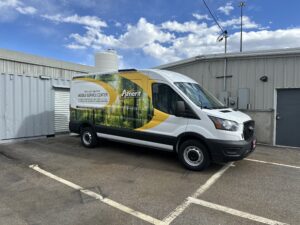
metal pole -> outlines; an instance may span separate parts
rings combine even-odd
[[[245,6],[245,2],[240,2],[240,5],[239,5],[241,9],[241,13],[240,24],[240,52],[242,52],[243,48],[242,44],[243,46],[242,40],[243,42],[243,7]]]
[[[224,60],[224,64],[223,79],[223,89],[225,92],[227,88],[226,87],[227,70],[227,59],[225,56]]]
[[[227,39],[228,35],[227,34],[227,30],[225,30],[224,33],[225,44],[224,49],[225,54],[224,63],[223,79],[223,89],[225,92],[227,88],[226,87],[227,70],[227,59],[226,55],[227,51]]]
[[[227,31],[224,31],[225,39],[225,45],[224,49],[226,50],[224,50],[226,55],[227,51]]]

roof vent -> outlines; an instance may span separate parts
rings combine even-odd
[[[226,113],[233,112],[231,110],[221,110],[220,112]]]
[[[124,72],[137,71],[136,69],[122,69],[117,71],[121,72]]]

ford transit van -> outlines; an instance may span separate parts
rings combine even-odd
[[[185,167],[192,170],[203,170],[212,162],[223,162],[243,159],[256,148],[256,140],[254,136],[254,121],[246,114],[226,107],[214,96],[192,79],[179,73],[163,70],[125,70],[111,73],[74,76],[71,83],[70,112],[70,122],[69,127],[71,132],[80,134],[82,144],[86,147],[91,148],[96,146],[100,138],[176,152],[180,160]]]

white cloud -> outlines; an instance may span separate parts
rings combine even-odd
[[[163,43],[171,41],[171,39],[175,37],[171,33],[162,31],[158,27],[153,24],[148,22],[145,18],[140,18],[138,22],[135,26],[129,25],[127,26],[127,30],[124,34],[119,37],[120,44],[121,46],[119,47],[128,48],[141,48],[148,44],[152,43],[157,42]]]
[[[26,15],[32,15],[36,13],[37,11],[37,9],[31,6],[26,6],[28,7],[17,7],[16,10],[20,13]]]
[[[280,29],[271,31],[269,30],[255,31],[245,32],[243,36],[243,45],[245,50],[253,50],[274,49],[287,48],[300,47],[300,41],[299,37],[300,33],[300,28],[293,28],[291,29]],[[239,39],[239,31],[231,36],[230,41],[232,46],[231,47],[234,51],[238,45]]]
[[[221,26],[226,27],[230,27],[234,29],[239,29],[240,27],[240,16],[239,18],[235,18],[220,22]],[[252,21],[248,16],[243,16],[243,28],[246,29],[257,29],[261,28],[261,25],[256,23],[257,22]]]
[[[192,16],[196,18],[198,20],[212,20],[207,14],[203,14],[193,13]]]
[[[148,45],[146,45],[143,49],[143,51],[148,55],[153,57],[154,58],[159,59],[160,62],[163,63],[180,60],[181,58],[177,56],[176,55],[175,49],[165,47],[158,43],[152,43]]]
[[[84,25],[86,31],[82,34],[74,33],[69,36],[70,43],[65,47],[76,50],[90,48],[97,50],[101,50],[109,48],[113,48],[117,50],[140,50],[146,55],[157,60],[159,63],[166,63],[177,60],[203,54],[224,53],[224,42],[218,42],[217,39],[220,33],[219,28],[215,25],[210,25],[202,21],[188,21],[184,22],[172,21],[167,21],[157,24],[149,22],[144,18],[140,18],[136,24],[132,25],[128,24],[125,31],[120,35],[107,35],[101,26],[92,26]],[[300,47],[300,28],[285,29],[270,31],[268,27],[264,27],[252,20],[248,16],[244,16],[244,35],[243,44],[246,51],[250,50],[271,49],[277,48]],[[228,44],[228,52],[238,51],[240,34],[239,31],[233,33],[229,33]],[[232,19],[220,22],[222,26],[227,27],[232,31],[240,27],[240,18],[230,18]],[[124,65],[126,61],[123,57]]]
[[[231,2],[229,2],[227,3],[225,4],[227,5],[219,7],[218,10],[226,15],[230,15],[231,11],[235,8],[233,7]]]
[[[67,48],[75,50],[86,49],[86,46],[75,44],[69,44],[65,46],[67,47]]]
[[[207,23],[202,23],[200,24],[195,21],[190,21],[182,23],[180,23],[176,21],[167,21],[163,23],[162,22],[161,27],[164,29],[171,31],[180,32],[184,33],[185,32],[190,32],[195,33],[202,32],[200,31],[207,28]]]
[[[91,27],[99,28],[102,27],[107,27],[107,26],[106,22],[95,16],[79,16],[76,14],[69,16],[63,16],[60,14],[53,15],[49,15],[45,14],[47,15],[42,15],[42,17],[51,21],[59,23],[70,23],[83,25]]]
[[[86,27],[84,28],[88,31],[83,35],[79,35],[81,34],[75,33],[71,34],[70,37],[73,41],[71,44],[75,46],[76,45],[86,47],[90,47],[94,49],[100,50],[104,47],[113,47],[118,45],[119,41],[112,36],[103,34],[99,29],[92,27]]]
[[[11,21],[15,20],[18,16],[18,14],[31,15],[35,14],[37,11],[37,9],[32,6],[27,5],[22,2],[23,1],[17,0],[0,0],[0,21],[5,22]]]
[[[119,22],[115,22],[115,26],[117,27],[121,27],[123,25]]]
[[[153,24],[148,22],[145,18],[140,18],[136,25],[127,25],[127,31],[118,37],[112,35],[108,35],[104,34],[101,30],[96,27],[91,27],[87,26],[84,28],[88,31],[82,35],[75,33],[71,34],[69,38],[73,40],[72,44],[82,45],[87,47],[91,47],[98,50],[104,48],[111,48],[134,49],[139,48],[141,49],[151,44],[156,43],[166,43],[171,41],[175,36],[168,32],[163,31],[158,27]]]
[[[20,5],[22,3],[18,0],[1,0],[0,3],[0,8],[11,7],[16,7]]]

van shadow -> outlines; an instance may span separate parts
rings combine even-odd
[[[92,160],[94,164],[101,165],[115,164],[127,166],[130,166],[134,168],[140,167],[144,168],[175,172],[186,173],[188,170],[181,165],[176,153],[142,146],[138,146],[125,143],[120,143],[105,139],[100,139],[100,144],[96,148],[90,149],[86,148],[81,145],[79,136],[65,137],[67,136],[61,137],[55,137],[56,142],[54,151],[59,151],[60,154],[65,154],[74,156],[83,159]],[[205,174],[213,172],[221,168],[222,165],[213,163],[206,170],[201,172]],[[198,172],[188,171],[192,173],[196,173]]]

